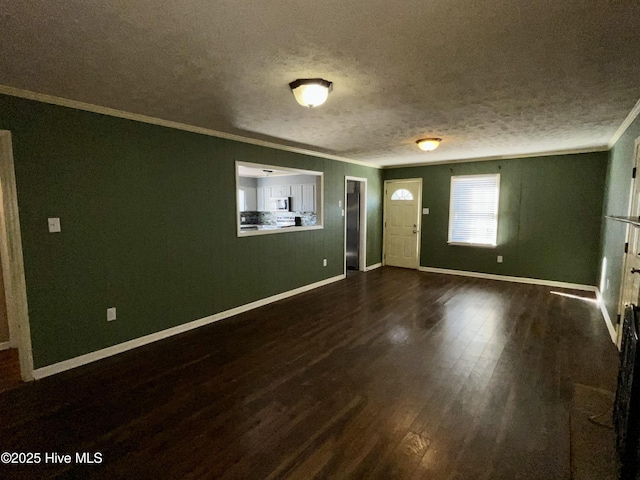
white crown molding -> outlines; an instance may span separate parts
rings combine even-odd
[[[346,275],[342,274],[330,278],[269,297],[222,312],[151,334],[67,360],[33,370],[33,378],[37,380],[93,362],[176,335],[207,325],[256,308],[344,279]]]
[[[640,99],[638,101],[618,129],[614,134],[609,142],[608,147],[610,149],[612,148],[635,120],[640,113]]]
[[[505,160],[527,158],[545,157],[549,156],[564,155],[579,154],[601,152],[605,152],[609,150],[609,148],[606,144],[601,146],[581,149],[569,149],[517,155],[500,155],[487,157],[460,159],[406,164],[390,165],[379,167],[383,169],[403,168],[429,166],[449,164],[480,162],[498,160]]]
[[[182,123],[119,110],[64,98],[20,89],[0,84],[0,94],[12,96],[70,108],[106,115],[179,130],[256,145],[296,153],[378,169],[382,167],[372,163],[314,151],[246,137]]]

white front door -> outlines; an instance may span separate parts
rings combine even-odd
[[[385,181],[384,240],[384,265],[416,269],[419,264],[421,189],[422,183],[421,179],[412,179],[410,180],[401,180]]]

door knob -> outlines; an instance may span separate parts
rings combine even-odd
[[[631,271],[632,275],[634,273],[640,273],[640,269],[634,268],[632,268]]]

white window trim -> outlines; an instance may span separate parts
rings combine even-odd
[[[286,167],[270,164],[260,164],[242,161],[235,161],[235,188],[237,193],[239,186],[239,181],[238,166],[242,165],[244,166],[263,169],[272,169],[290,171],[297,174],[318,176],[320,180],[319,186],[316,190],[316,226],[307,226],[269,230],[253,231],[255,230],[241,230],[241,214],[238,193],[235,194],[236,226],[236,233],[237,237],[246,237],[264,235],[301,232],[301,231],[318,230],[324,229],[324,171],[319,171],[307,170],[296,168]]]
[[[448,237],[447,244],[454,246],[462,246],[484,248],[492,249],[497,248],[498,242],[499,211],[500,201],[500,194],[501,174],[487,174],[465,175],[461,175],[451,176],[450,181],[450,203],[449,208],[448,231]],[[487,177],[489,176],[497,176],[497,198],[495,215],[496,219],[496,238],[495,243],[491,244],[467,242],[455,242],[451,241],[452,229],[453,203],[453,179],[457,177]]]

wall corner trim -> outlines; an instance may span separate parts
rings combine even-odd
[[[617,335],[616,330],[606,308],[604,300],[598,288],[596,288],[596,296],[598,304],[604,319],[612,341],[617,347]]]
[[[8,341],[4,341],[6,342],[0,342],[0,351],[9,349],[12,347],[10,342]]]
[[[366,267],[365,271],[369,271],[374,270],[378,268],[382,267],[382,263],[375,263],[377,264],[373,264]]]
[[[614,134],[607,145],[610,150],[615,144],[622,136],[630,126],[640,114],[640,98],[627,116],[623,122]]]
[[[346,275],[342,274],[330,278],[246,304],[196,320],[118,344],[96,351],[33,370],[33,378],[37,380],[106,358],[130,350],[176,335],[225,319],[268,304],[345,279]]]

